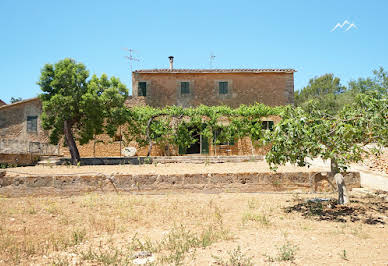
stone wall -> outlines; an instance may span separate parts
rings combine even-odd
[[[248,173],[236,173],[226,174],[222,173],[202,174],[182,174],[160,175],[155,174],[137,175],[115,175],[112,182],[119,191],[133,192],[162,191],[194,191],[217,192],[261,192],[266,191],[271,192],[275,191],[280,192],[288,191],[301,192],[311,192],[313,184],[310,183],[310,176],[312,173],[304,172],[262,173],[246,172]],[[115,189],[110,181],[103,175],[81,175],[75,174],[72,176],[9,176],[0,177],[0,195],[6,195],[11,196],[20,195],[54,193],[60,194],[71,193],[77,193],[87,191],[114,191]],[[345,175],[345,179],[348,189],[356,188],[360,188],[360,174],[357,172],[350,172]],[[318,185],[318,191],[332,191],[327,181],[321,181]]]
[[[22,166],[33,165],[39,160],[39,156],[38,155],[28,154],[8,154],[0,153],[0,164],[5,164],[15,166]]]
[[[133,84],[132,84],[134,99],[138,94],[138,81],[147,82],[147,96],[139,98],[145,98],[147,105],[158,107],[163,107],[169,105],[174,105],[186,107],[193,106],[197,106],[201,104],[212,106],[219,105],[226,105],[236,107],[242,104],[250,105],[257,102],[271,106],[275,106],[293,104],[294,92],[294,82],[293,73],[193,73],[144,73],[134,72],[132,76]],[[217,84],[218,81],[228,81],[229,86],[227,95],[219,95]],[[181,95],[179,85],[181,81],[188,81],[190,84],[190,93],[186,95]]]
[[[10,153],[14,154],[19,153],[57,154],[58,154],[58,146],[48,144],[48,132],[44,131],[41,125],[41,111],[42,113],[41,101],[37,98],[32,99],[26,100],[12,104],[6,105],[0,107],[0,153]],[[27,116],[38,116],[37,127],[37,132],[27,132]]]

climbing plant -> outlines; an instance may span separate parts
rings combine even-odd
[[[237,139],[247,136],[257,140],[263,137],[262,123],[261,118],[273,115],[280,115],[284,107],[271,107],[258,103],[250,106],[242,105],[237,108],[233,108],[226,106],[206,106],[202,105],[194,108],[185,108],[174,106],[169,106],[164,108],[142,107],[135,107],[127,110],[127,129],[125,135],[126,142],[136,141],[140,147],[149,146],[148,156],[150,154],[153,144],[164,145],[174,145],[185,149],[194,143],[198,141],[198,134],[217,144],[228,142],[232,142]]]

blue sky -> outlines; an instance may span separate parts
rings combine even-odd
[[[142,61],[134,63],[134,69],[168,67],[168,56],[175,56],[175,68],[209,68],[209,54],[215,53],[214,68],[294,68],[298,71],[295,75],[295,90],[304,87],[310,78],[326,73],[333,73],[341,78],[345,85],[349,80],[372,75],[371,71],[382,65],[388,71],[388,1],[383,0],[355,1],[308,0],[282,1],[201,1],[167,1],[88,1],[34,1],[0,0],[0,7],[0,98],[8,103],[11,97],[32,98],[41,91],[36,84],[40,75],[40,70],[45,63],[53,63],[66,57],[70,57],[85,64],[91,73],[113,75],[118,77],[130,88],[130,77],[129,62],[124,58],[126,51],[122,48],[131,48],[137,51],[136,56]],[[331,32],[332,27],[346,20],[354,24],[359,28],[345,31],[341,29]]]

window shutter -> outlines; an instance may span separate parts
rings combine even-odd
[[[27,119],[27,132],[37,132],[37,116],[28,116]]]
[[[181,94],[188,94],[190,93],[189,82],[181,82]]]
[[[228,82],[219,82],[219,94],[228,94]]]
[[[145,82],[138,82],[138,96],[147,96],[147,83]]]

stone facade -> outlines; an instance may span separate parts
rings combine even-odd
[[[58,154],[58,147],[48,143],[48,133],[43,130],[40,119],[42,109],[41,102],[38,98],[34,98],[7,105],[0,106],[0,153],[26,154],[28,153],[41,154],[45,154],[49,155],[54,154]]]
[[[186,107],[197,106],[201,104],[210,106],[223,105],[227,105],[233,107],[237,107],[242,104],[250,105],[256,103],[263,103],[270,106],[275,106],[293,104],[294,100],[294,80],[293,75],[296,70],[288,69],[282,70],[276,69],[228,70],[187,70],[164,69],[160,70],[142,70],[134,71],[132,75],[132,83],[133,93],[134,97],[143,95],[142,85],[144,85],[146,94],[145,99],[147,105],[158,107],[170,105],[174,105]],[[220,93],[220,82],[227,83],[227,92],[223,94]],[[188,83],[188,89],[186,93],[182,93],[182,83]]]
[[[291,69],[281,69],[203,70],[141,70],[133,72],[133,96],[128,97],[126,103],[127,107],[149,105],[155,107],[163,107],[169,105],[176,105],[186,107],[203,104],[211,106],[224,104],[233,107],[237,107],[242,104],[253,104],[257,102],[272,106],[293,104],[294,88],[293,74],[295,71]],[[0,153],[16,154],[31,153],[49,155],[59,155],[70,156],[68,149],[61,144],[56,146],[48,144],[48,133],[43,130],[41,126],[40,116],[42,111],[41,102],[37,97],[12,104],[0,106]],[[148,147],[140,148],[137,143],[123,144],[122,137],[126,126],[122,126],[119,130],[116,138],[112,139],[106,135],[100,135],[96,139],[84,145],[78,145],[81,157],[111,157],[122,156],[121,151],[126,146],[136,147],[138,156],[147,155]],[[255,147],[249,138],[243,138],[235,141],[234,145],[213,145],[210,140],[206,154],[213,155],[264,155],[269,147]],[[179,155],[179,147],[160,147],[154,145],[151,154],[152,156],[171,155]],[[139,96],[139,82],[143,82],[143,87],[147,96]],[[225,93],[220,94],[220,82],[227,83]],[[263,120],[278,122],[279,117],[269,117]],[[186,82],[186,93],[182,94],[181,82]],[[201,139],[198,145],[203,145]]]

